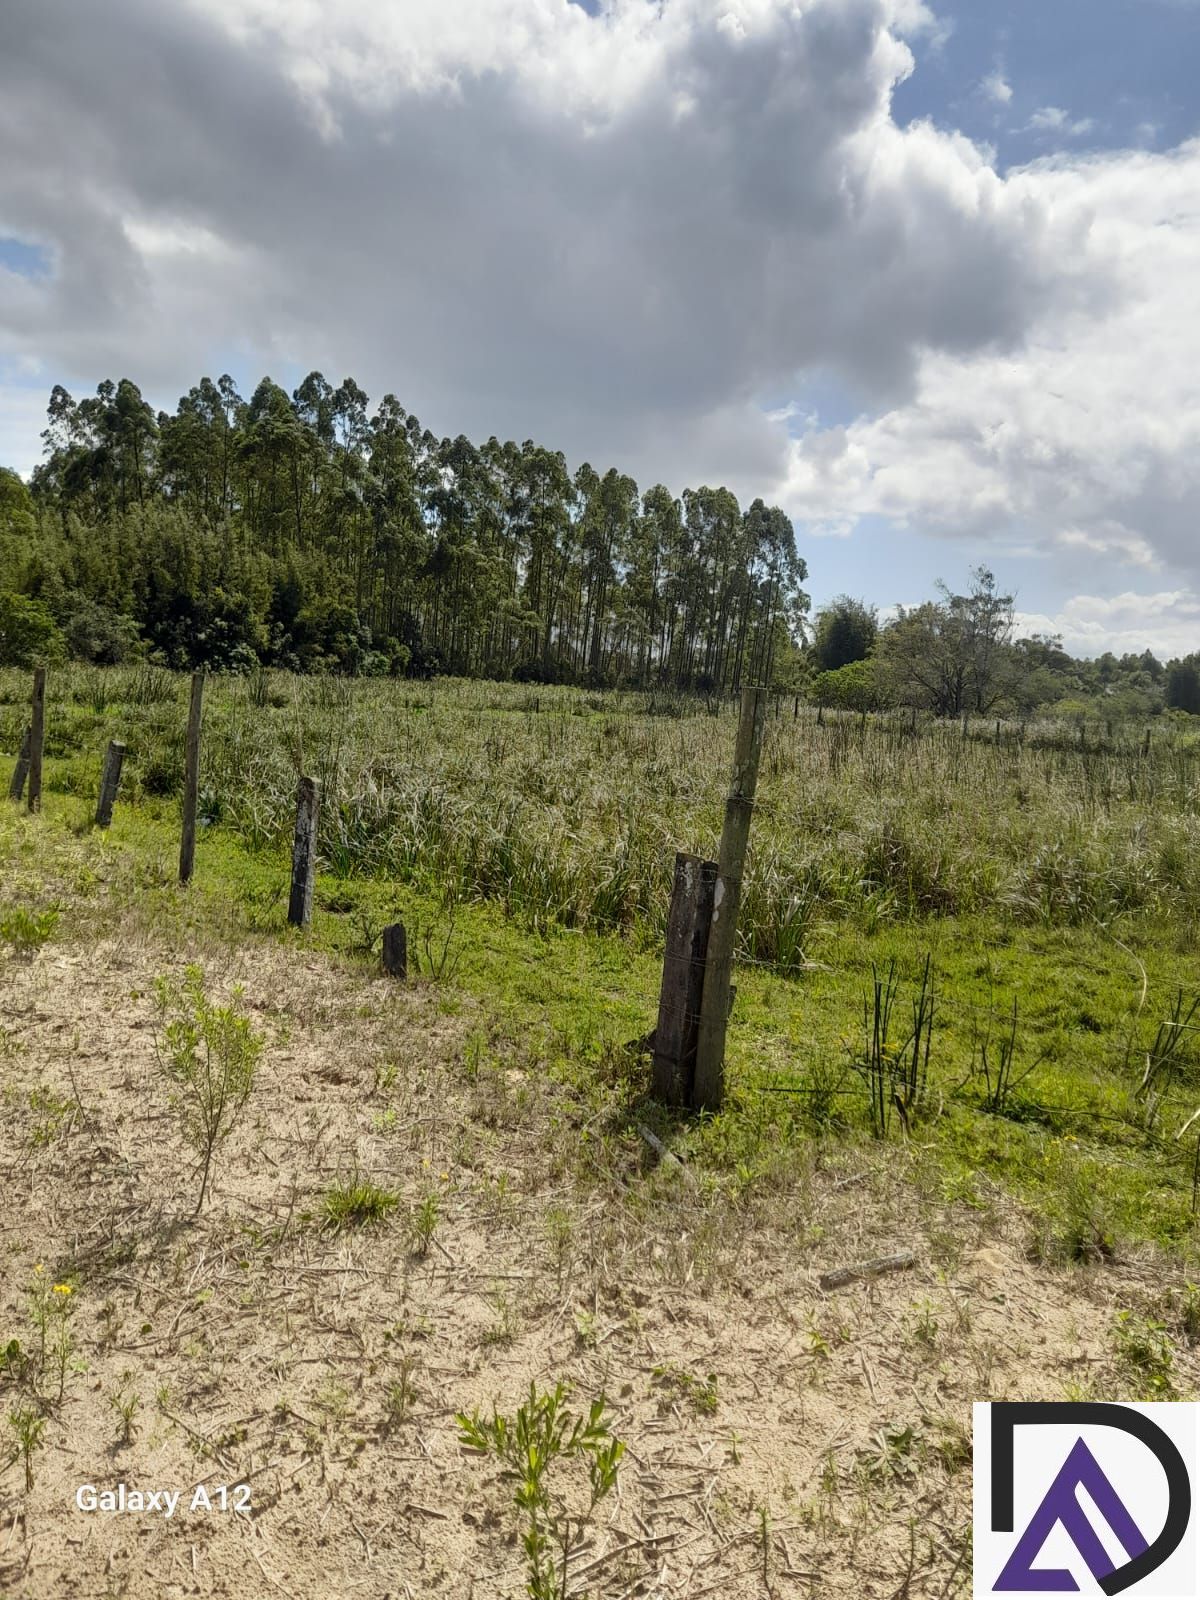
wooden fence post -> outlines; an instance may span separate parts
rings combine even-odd
[[[667,931],[659,1011],[654,1040],[652,1079],[654,1096],[670,1105],[687,1105],[691,1102],[705,967],[718,865],[693,855],[678,852]]]
[[[288,914],[289,924],[303,928],[309,925],[311,918],[320,800],[319,784],[313,779],[302,776],[299,781],[292,861],[291,887]]]
[[[186,759],[182,830],[179,871],[180,882],[186,884],[192,876],[194,863],[200,765],[202,706],[205,673],[201,670],[192,674],[186,741]]]
[[[767,691],[757,686],[743,689],[731,786],[726,805],[705,968],[692,1104],[695,1109],[719,1109],[723,1100],[725,1043],[730,1004],[730,986],[743,871],[750,830],[763,736]]]
[[[113,808],[119,784],[125,749],[124,743],[113,740],[108,745],[103,766],[95,822],[98,827],[107,828],[111,823]]]
[[[385,928],[383,932],[382,961],[385,972],[403,981],[407,975],[407,938],[405,925],[400,921]]]
[[[23,737],[17,760],[11,778],[9,792],[9,799],[18,802],[22,799],[30,762],[31,730],[27,724]]]
[[[30,741],[27,806],[30,812],[41,811],[41,801],[43,765],[46,669],[38,666],[35,670],[31,707]]]

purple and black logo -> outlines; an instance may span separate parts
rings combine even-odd
[[[1127,1404],[1027,1402],[975,1406],[974,1590],[976,1597],[1078,1592],[1178,1600],[1196,1596],[1196,1542],[1193,1528],[1191,1474],[1196,1465],[1196,1407],[1182,1403]]]

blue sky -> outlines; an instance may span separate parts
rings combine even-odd
[[[1200,647],[1200,296],[1200,17],[1200,0],[1027,0],[920,7],[917,0],[514,0],[407,0],[394,12],[363,0],[282,9],[274,0],[187,0],[149,16],[136,0],[66,0],[56,23],[35,0],[8,0],[0,23],[0,233],[0,461],[31,470],[51,385],[88,393],[102,377],[133,376],[156,406],[170,406],[202,375],[230,371],[247,393],[266,371],[290,389],[311,368],[356,377],[375,399],[391,389],[435,431],[531,438],[674,489],[713,480],[784,505],[794,520],[817,603],[845,590],[881,605],[914,601],[986,562],[1036,625],[1060,628],[1075,649]]]

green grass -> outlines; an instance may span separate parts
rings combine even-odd
[[[1200,994],[1195,912],[1200,908],[1200,756],[1195,735],[1165,726],[1142,756],[1140,727],[1085,742],[1050,725],[994,743],[940,728],[913,739],[890,726],[785,718],[771,724],[747,888],[747,934],[729,1043],[727,1104],[717,1117],[681,1121],[646,1103],[647,1065],[625,1047],[654,1025],[672,857],[678,847],[714,853],[733,732],[730,716],[648,717],[642,698],[540,691],[540,714],[526,690],[498,685],[357,684],[278,677],[263,709],[239,681],[209,684],[196,879],[186,892],[175,885],[184,680],[114,672],[102,700],[80,674],[52,675],[44,814],[0,808],[1,915],[65,909],[54,937],[87,939],[134,914],[161,939],[283,940],[327,952],[353,970],[378,971],[373,937],[394,918],[451,940],[455,976],[437,990],[448,1010],[470,995],[482,1020],[461,1067],[469,1075],[512,1053],[593,1108],[581,1121],[596,1146],[640,1117],[662,1130],[708,1181],[744,1190],[771,1184],[796,1151],[871,1143],[866,1086],[858,1070],[872,973],[896,964],[898,1043],[928,954],[938,1001],[925,1095],[890,1132],[893,1152],[934,1195],[988,1207],[998,1186],[1031,1207],[1033,1249],[1064,1259],[1095,1259],[1127,1241],[1150,1240],[1190,1253],[1197,1124],[1176,1137],[1200,1102],[1200,1031],[1172,1060],[1154,1116],[1137,1091],[1147,1055],[1178,994]],[[286,928],[289,832],[297,764],[324,779],[322,858],[310,931]],[[112,735],[127,739],[129,775],[107,835],[87,826],[104,745]],[[1009,1025],[1017,1001],[1014,1086],[1000,1114],[988,1110],[980,1055]],[[0,673],[0,747],[16,752],[25,683]]]
[[[326,1223],[336,1229],[368,1226],[382,1222],[399,1203],[399,1195],[383,1188],[370,1179],[356,1175],[349,1179],[335,1182],[323,1198],[323,1210]]]

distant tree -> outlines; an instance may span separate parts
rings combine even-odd
[[[838,596],[818,613],[812,648],[815,665],[820,672],[831,672],[868,657],[874,648],[878,631],[877,610],[862,601],[843,594]]]
[[[997,593],[993,573],[982,567],[972,571],[973,586],[966,595],[954,595],[942,582],[938,585],[940,600],[900,610],[897,618],[882,631],[877,647],[884,681],[893,698],[901,704],[925,706],[941,716],[957,716],[966,711],[986,713],[1012,688],[1016,674],[1011,642],[1013,627],[1013,596]]]
[[[1166,703],[1169,708],[1176,709],[1195,715],[1200,715],[1200,665],[1195,654],[1169,663],[1166,669]]]
[[[847,711],[866,712],[878,709],[882,703],[879,675],[874,661],[866,659],[851,662],[837,669],[818,673],[813,680],[810,693],[818,705]]]

